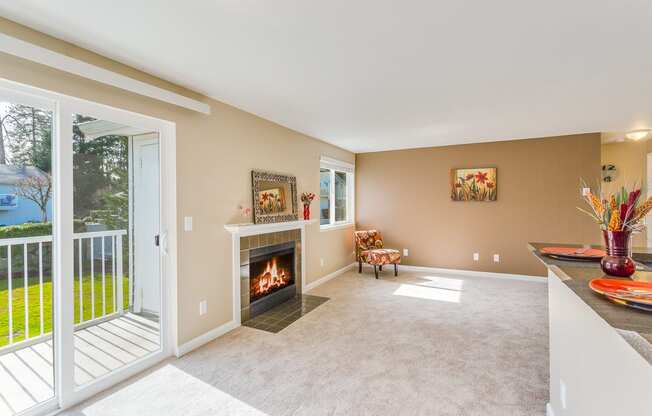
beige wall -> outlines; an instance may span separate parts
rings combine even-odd
[[[642,198],[645,198],[647,194],[647,155],[650,145],[650,141],[635,141],[627,140],[623,142],[607,143],[602,145],[601,160],[602,165],[611,164],[615,165],[617,170],[614,179],[611,183],[602,183],[603,190],[608,193],[614,192],[624,185],[628,190],[636,184],[642,188]],[[633,246],[646,247],[646,233],[644,232],[633,236]]]
[[[356,158],[356,217],[358,229],[377,228],[383,232],[388,247],[410,249],[410,256],[404,259],[404,263],[413,265],[545,276],[545,270],[526,248],[527,241],[582,243],[600,242],[599,228],[575,208],[580,204],[579,178],[598,178],[600,174],[600,134],[584,134],[560,137],[358,154]],[[493,167],[498,169],[498,200],[494,202],[453,202],[450,198],[449,172],[451,168]],[[473,252],[480,252],[480,262],[473,262]],[[500,254],[500,263],[492,263],[493,254]]]
[[[251,206],[250,185],[250,171],[255,168],[285,172],[296,175],[299,191],[319,192],[319,158],[324,155],[352,162],[353,154],[219,102],[211,100],[74,46],[0,18],[0,31],[45,47],[209,103],[213,113],[209,116],[190,111],[0,53],[0,77],[46,89],[175,122],[177,129],[178,255],[178,278],[179,342],[184,343],[230,320],[232,311],[231,292],[230,235],[222,228],[226,222],[242,222],[237,209],[240,202]],[[307,232],[307,284],[352,262],[352,229],[320,232],[318,225],[309,225]],[[181,225],[183,216],[194,216],[194,232],[184,233]],[[208,314],[199,318],[198,303],[204,299],[208,300]],[[321,256],[325,264],[320,266]]]
[[[646,186],[646,163],[648,148],[648,141],[629,141],[602,144],[601,164],[612,164],[616,166],[617,172],[612,183],[603,183],[603,188],[608,191],[614,189],[620,188],[621,186],[632,187],[635,183],[639,185],[643,184],[644,189]]]

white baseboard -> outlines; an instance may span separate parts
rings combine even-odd
[[[552,407],[550,403],[548,402],[546,405],[546,415],[549,416],[555,416],[555,414]]]
[[[399,264],[399,276],[401,270],[414,272],[435,273],[451,274],[454,275],[480,277],[485,277],[507,279],[524,281],[542,283],[547,283],[547,278],[543,277],[493,272],[473,271],[467,270],[430,267],[407,265]],[[362,266],[372,268],[373,266],[366,264]],[[393,266],[388,264],[389,270],[393,270]]]
[[[211,330],[181,345],[176,348],[175,354],[177,357],[181,357],[191,351],[196,349],[238,327],[241,325],[233,320],[229,322]]]
[[[319,286],[340,275],[346,272],[354,267],[358,263],[353,263],[324,276],[313,282],[308,284],[303,287],[303,294]]]

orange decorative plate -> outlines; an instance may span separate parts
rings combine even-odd
[[[641,303],[633,301],[606,295],[607,298],[615,303],[619,304],[633,308],[646,311],[648,312],[652,312],[652,305],[648,303]]]
[[[599,249],[576,247],[545,247],[539,250],[541,254],[565,260],[575,260],[594,261],[598,261],[607,254],[605,251]]]
[[[646,282],[626,280],[604,279],[594,279],[589,282],[589,287],[597,293],[604,295],[609,299],[617,303],[632,307],[649,311],[652,311],[652,283]]]

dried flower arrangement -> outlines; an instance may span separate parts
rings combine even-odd
[[[313,193],[309,192],[305,192],[301,194],[301,200],[304,206],[305,205],[310,205],[311,203],[314,199],[316,195]]]
[[[623,231],[640,232],[646,227],[642,222],[645,217],[652,209],[652,195],[640,205],[641,188],[636,189],[636,185],[629,191],[623,186],[618,192],[611,194],[606,194],[599,190],[596,195],[592,190],[584,195],[584,199],[591,208],[591,211],[576,207],[581,211],[592,217],[597,223],[603,231]],[[590,188],[583,180],[582,182],[582,189]]]

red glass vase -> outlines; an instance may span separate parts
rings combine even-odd
[[[635,264],[630,255],[630,251],[631,231],[611,231],[603,230],[603,233],[607,255],[601,259],[601,267],[604,272],[609,275],[621,277],[630,277],[635,271]]]
[[[310,205],[303,205],[303,219],[305,220],[309,220],[310,218]]]

